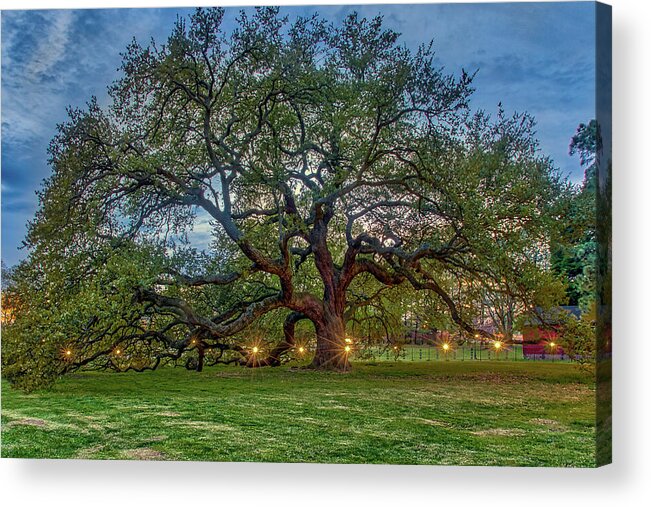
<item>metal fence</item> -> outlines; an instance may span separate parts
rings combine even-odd
[[[514,344],[506,346],[498,350],[488,344],[472,343],[466,343],[461,345],[450,346],[446,351],[441,346],[419,345],[411,345],[362,348],[353,350],[351,359],[362,361],[412,361],[416,362],[429,361],[556,361],[571,361],[571,357],[563,353],[555,353],[551,350],[545,351],[536,350],[537,353],[528,353],[521,344]]]

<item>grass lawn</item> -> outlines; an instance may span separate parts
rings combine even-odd
[[[231,367],[217,367],[198,373],[172,367],[149,373],[82,373],[62,379],[51,391],[26,394],[12,390],[5,381],[2,385],[2,457],[243,461],[538,466],[595,466],[595,385],[592,377],[571,364],[538,362],[476,361],[386,362],[359,364],[348,375],[286,368],[247,370]]]

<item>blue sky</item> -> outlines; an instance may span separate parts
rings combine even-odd
[[[552,158],[561,171],[575,181],[581,181],[582,173],[577,158],[568,156],[568,143],[578,124],[594,118],[595,70],[595,11],[593,2],[530,3],[328,6],[287,7],[283,10],[291,15],[318,12],[326,19],[336,21],[355,9],[363,16],[384,15],[387,26],[403,34],[401,40],[411,47],[433,39],[438,61],[450,73],[478,70],[471,107],[494,112],[500,100],[507,112],[528,111],[536,118],[541,151]],[[2,247],[1,258],[11,266],[27,254],[18,248],[25,234],[27,221],[34,215],[38,203],[35,192],[49,173],[46,149],[58,123],[66,119],[66,105],[81,106],[94,94],[103,104],[107,103],[106,86],[116,78],[121,53],[133,36],[145,44],[151,37],[161,42],[165,40],[177,16],[189,13],[190,9],[113,9],[107,10],[2,11]],[[232,26],[239,9],[228,8],[226,26]]]

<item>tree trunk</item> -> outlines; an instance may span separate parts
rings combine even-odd
[[[272,349],[267,357],[258,359],[252,354],[248,359],[244,359],[239,363],[249,367],[276,366],[280,366],[282,355],[292,349],[295,344],[295,327],[297,322],[305,318],[304,314],[297,312],[293,312],[286,317],[283,327],[284,338]]]
[[[347,371],[351,368],[349,360],[350,350],[346,350],[347,344],[345,340],[345,325],[343,315],[337,315],[326,312],[324,316],[323,320],[315,323],[317,347],[313,360],[310,367],[318,369],[341,371]]]
[[[197,347],[198,351],[198,358],[196,371],[198,372],[202,372],[204,365],[204,364],[205,351],[202,345],[201,344]]]

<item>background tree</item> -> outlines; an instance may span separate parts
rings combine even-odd
[[[295,345],[295,326],[309,322],[316,338],[312,367],[342,370],[350,368],[345,346],[347,321],[381,291],[407,287],[436,297],[460,332],[474,333],[471,308],[454,299],[450,289],[460,284],[493,284],[530,306],[542,286],[552,281],[529,253],[543,251],[556,236],[566,188],[548,159],[540,155],[532,135],[533,120],[525,114],[507,117],[500,108],[496,118],[468,112],[472,77],[463,70],[458,78],[446,74],[434,64],[431,44],[412,52],[398,43],[399,35],[382,27],[382,18],[367,20],[353,14],[336,26],[315,17],[289,20],[275,8],[263,8],[250,15],[242,12],[232,33],[222,30],[223,9],[199,9],[187,20],[179,19],[166,45],[140,46],[135,40],[123,55],[122,76],[110,88],[111,105],[104,111],[93,98],[85,110],[72,110],[50,146],[52,173],[40,195],[40,208],[28,231],[29,260],[20,268],[27,309],[12,327],[9,350],[2,355],[8,377],[21,384],[39,383],[81,367],[146,369],[171,361],[240,362],[251,366],[276,365]],[[259,319],[272,319],[283,336],[263,354],[251,345],[250,329]],[[184,244],[197,218],[210,218],[215,240],[211,250],[201,253]]]
[[[580,124],[571,140],[569,151],[571,155],[577,154],[585,171],[583,182],[571,203],[567,218],[567,229],[564,242],[556,244],[552,251],[552,265],[555,271],[567,280],[567,292],[568,304],[581,306],[584,311],[588,311],[595,300],[596,288],[596,261],[597,257],[596,218],[597,185],[596,166],[596,158],[598,147],[598,127],[595,119],[586,124]]]
[[[505,292],[488,289],[483,296],[483,301],[487,316],[493,324],[500,335],[502,340],[508,343],[513,341],[517,318],[522,314],[522,309],[518,302],[517,298],[513,297],[508,292]]]

